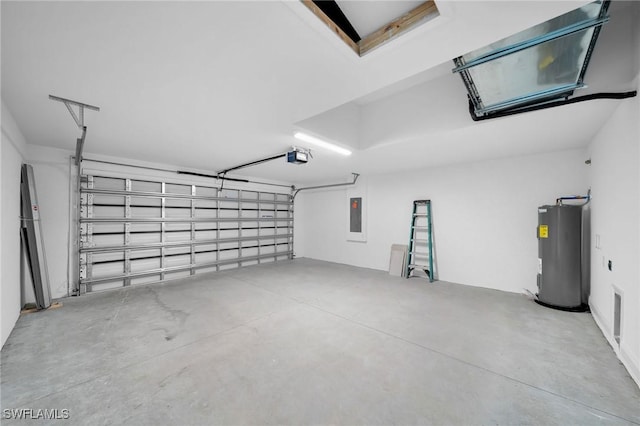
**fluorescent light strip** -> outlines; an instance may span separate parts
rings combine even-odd
[[[343,155],[348,156],[352,154],[351,151],[333,144],[327,142],[312,136],[306,134],[301,132],[295,132],[294,137],[305,142],[336,152]]]

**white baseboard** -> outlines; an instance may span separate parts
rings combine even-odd
[[[632,378],[640,388],[640,361],[627,351],[626,351],[624,346],[620,347],[613,337],[610,332],[610,327],[605,326],[606,323],[595,306],[590,300],[589,304],[592,316],[603,334],[605,338],[613,349],[617,356],[625,367]]]
[[[625,367],[635,382],[640,388],[640,361],[626,350],[624,346],[622,346],[620,352],[619,357]]]
[[[614,350],[617,345],[609,332],[609,328],[606,322],[594,304],[589,299],[589,305],[592,316],[606,339],[614,348]]]

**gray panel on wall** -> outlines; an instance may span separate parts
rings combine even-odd
[[[350,199],[350,232],[358,233],[362,232],[362,197],[355,197]]]

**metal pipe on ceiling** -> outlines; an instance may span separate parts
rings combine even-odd
[[[637,96],[637,90],[624,92],[611,92],[595,93],[574,98],[548,102],[540,104],[536,104],[516,109],[496,112],[488,115],[480,116],[476,114],[473,102],[469,98],[469,112],[472,120],[479,121],[504,117],[521,113],[534,111],[582,102],[599,99],[608,99],[621,100]]]
[[[333,184],[321,185],[316,186],[299,188],[295,190],[293,195],[293,199],[295,199],[295,197],[299,192],[304,190],[321,189],[336,187],[349,186],[355,185],[356,182],[360,174],[356,173],[352,173],[353,177],[353,181],[351,182]]]

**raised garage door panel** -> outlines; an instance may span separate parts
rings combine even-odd
[[[80,219],[80,292],[86,292],[178,278],[196,274],[293,258],[293,202],[290,194],[214,187],[105,176],[82,175]]]

